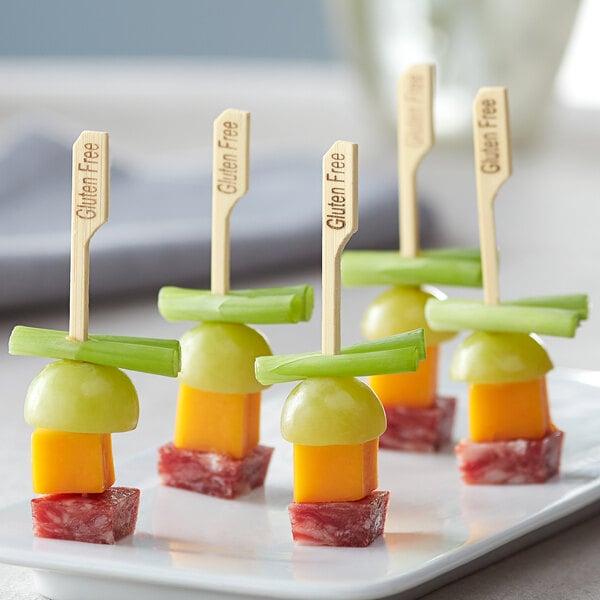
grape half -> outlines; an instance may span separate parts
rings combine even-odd
[[[286,440],[296,444],[317,446],[359,444],[372,440],[380,436],[386,430],[386,416],[382,405],[375,393],[365,384],[359,380],[351,377],[322,377],[306,379],[294,388],[284,403],[281,419],[281,433]]]
[[[521,333],[477,332],[473,333],[461,342],[453,358],[450,373],[452,379],[474,383],[505,383],[530,380],[544,375],[554,367],[544,347],[531,335]]]
[[[199,325],[186,332],[180,340],[182,353],[182,367],[179,378],[187,385],[202,390],[221,393],[238,393],[245,394],[259,391],[267,387],[257,382],[254,371],[254,361],[259,356],[266,356],[272,354],[268,344],[261,334],[246,325],[234,323],[207,322]]]
[[[133,430],[137,425],[139,413],[139,406],[137,393],[129,377],[123,372],[115,367],[70,360],[60,360],[49,364],[32,380],[26,396],[24,416],[26,421],[35,427],[78,433],[109,433]]]

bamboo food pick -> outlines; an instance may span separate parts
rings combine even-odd
[[[500,188],[512,173],[512,163],[507,91],[504,87],[480,88],[473,104],[473,122],[475,167],[478,207],[481,258],[484,294],[483,302],[471,300],[429,299],[426,304],[425,313],[429,327],[436,331],[456,331],[473,330],[477,331],[547,335],[573,337],[581,321],[588,317],[588,300],[585,294],[533,297],[500,302],[498,284],[498,262],[494,213],[494,200]]]
[[[340,321],[341,287],[340,265],[343,249],[358,227],[358,184],[357,180],[358,146],[350,142],[336,141],[323,157],[322,194],[322,351],[274,356],[261,356],[256,359],[255,370],[257,380],[264,385],[322,377],[357,377],[387,374],[417,370],[419,363],[426,355],[424,333],[423,328],[340,349]]]
[[[165,319],[175,321],[185,320],[251,324],[272,324],[295,323],[309,320],[312,314],[314,296],[312,286],[302,285],[242,290],[230,290],[230,215],[236,203],[249,190],[249,148],[250,112],[227,108],[214,120],[213,155],[211,266],[211,290],[188,289],[171,286],[162,286],[158,296],[158,310]]]
[[[109,206],[109,187],[108,134],[104,132],[90,131],[83,131],[73,146],[72,189],[71,269],[70,274],[70,309],[69,338],[74,341],[85,342],[88,338],[89,304],[89,265],[90,261],[89,246],[92,236],[108,220]]]
[[[211,293],[223,295],[229,293],[230,277],[230,214],[237,201],[247,193],[249,185],[249,146],[250,112],[233,109],[227,109],[214,120],[213,149],[212,221],[211,254]]]
[[[415,258],[419,252],[419,231],[417,185],[417,170],[422,160],[434,143],[433,116],[433,92],[435,68],[432,64],[416,64],[404,71],[398,82],[398,149],[400,236],[400,255],[407,258]]]
[[[323,189],[322,266],[322,353],[328,355],[340,354],[340,322],[341,288],[340,262],[343,249],[358,227],[358,145],[349,142],[336,141],[323,157]]]
[[[499,301],[498,276],[498,263],[493,204],[498,191],[512,173],[512,158],[508,109],[508,98],[507,89],[502,87],[480,88],[475,98],[473,105],[473,124],[475,164],[482,268],[484,295],[484,303],[488,305],[497,305]]]
[[[16,355],[27,355],[84,362],[176,377],[181,366],[181,355],[179,341],[126,336],[88,334],[89,310],[90,240],[97,230],[108,220],[109,206],[109,138],[106,132],[83,131],[73,146],[72,173],[72,212],[69,331],[44,329],[19,325],[14,328],[9,339],[9,353]]]
[[[433,117],[433,93],[435,69],[433,65],[417,64],[406,70],[398,80],[398,129],[399,223],[399,250],[352,250],[344,252],[342,260],[342,277],[344,284],[350,286],[383,285],[401,286],[442,285],[480,287],[482,282],[479,249],[443,248],[421,250],[419,240],[417,180],[417,170],[422,160],[434,144]]]

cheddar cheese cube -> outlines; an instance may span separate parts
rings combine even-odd
[[[427,358],[420,362],[417,370],[413,372],[371,376],[369,380],[369,385],[377,395],[384,406],[424,407],[433,407],[436,401],[438,368],[438,346],[427,347]]]
[[[245,394],[228,394],[199,390],[181,382],[178,396],[174,440],[175,447],[182,449],[221,453],[237,458],[243,458],[257,446],[259,440],[261,392]]]
[[[469,426],[470,440],[478,442],[523,439],[541,439],[553,429],[550,419],[546,382],[545,377],[525,381],[506,383],[484,384],[471,384],[469,390]]]
[[[377,464],[378,438],[361,444],[314,446],[294,444],[294,502],[324,502],[353,501],[363,498],[376,488],[378,483]]]
[[[34,492],[40,494],[83,493],[101,493],[113,485],[115,478],[112,451],[111,434],[80,433],[66,432],[38,428],[33,431],[31,442],[32,456],[32,480]]]

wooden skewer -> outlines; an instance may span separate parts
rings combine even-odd
[[[493,205],[496,195],[500,188],[512,173],[512,154],[509,122],[507,89],[503,87],[480,88],[475,98],[473,105],[473,123],[475,164],[478,208],[480,241],[484,295],[484,304],[495,305],[499,304],[498,263],[494,213]]]
[[[250,112],[233,109],[227,109],[214,120],[213,151],[212,219],[211,256],[211,291],[215,294],[228,294],[230,285],[230,214],[237,201],[247,193],[249,185],[249,148]]]
[[[416,64],[404,71],[398,80],[398,149],[400,236],[400,252],[403,257],[412,258],[417,256],[420,249],[417,188],[417,169],[424,157],[434,144],[433,115],[433,94],[435,67],[430,64]]]
[[[89,248],[90,241],[95,232],[108,220],[109,208],[109,169],[108,150],[109,142],[107,132],[83,131],[73,146],[72,189],[71,267],[70,274],[70,306],[69,339],[76,341],[86,341],[88,337],[89,305],[89,265],[90,261]]]
[[[340,350],[340,323],[341,289],[340,262],[343,249],[358,227],[358,145],[349,142],[336,141],[323,157],[323,215],[322,238],[322,353],[330,355],[338,354]]]

